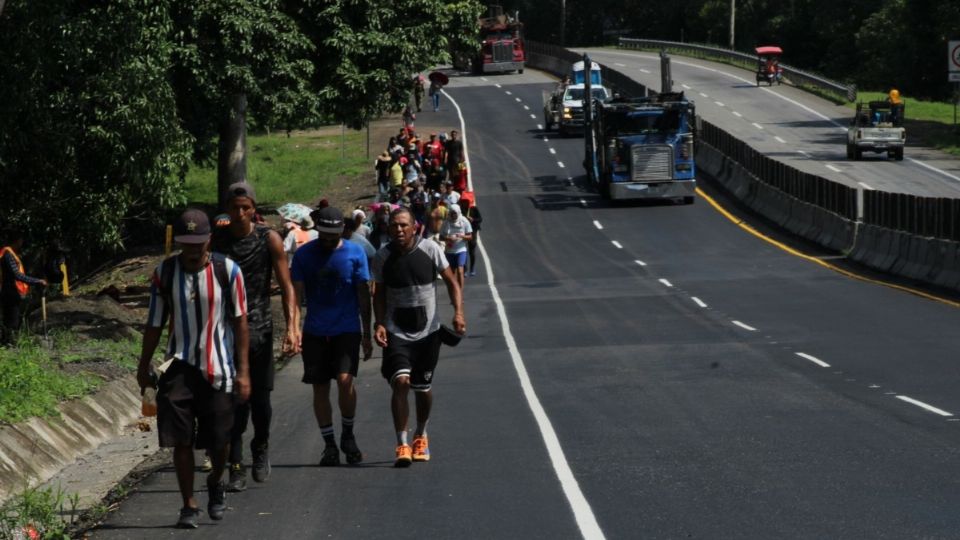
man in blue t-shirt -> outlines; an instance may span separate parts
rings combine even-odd
[[[341,238],[344,226],[343,214],[335,208],[327,207],[312,213],[318,238],[300,247],[295,253],[291,269],[292,280],[299,299],[306,298],[307,311],[301,342],[304,371],[302,382],[313,385],[314,395],[313,402],[314,412],[326,445],[320,461],[320,466],[334,466],[340,463],[340,449],[344,452],[348,464],[362,462],[362,455],[355,440],[353,428],[357,397],[353,381],[358,372],[359,350],[362,344],[365,361],[370,358],[372,351],[370,326],[371,316],[370,276],[366,254],[359,245]],[[336,444],[329,396],[330,380],[337,380],[342,427],[339,451]]]

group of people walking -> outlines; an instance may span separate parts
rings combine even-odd
[[[231,185],[224,197],[229,224],[213,229],[205,212],[188,208],[174,224],[174,238],[182,251],[162,262],[153,273],[148,317],[137,375],[141,389],[157,387],[157,422],[160,446],[173,448],[176,474],[183,502],[177,525],[186,528],[197,528],[200,511],[194,492],[194,448],[206,450],[212,466],[206,478],[208,515],[215,520],[224,518],[226,491],[244,491],[247,477],[243,457],[243,436],[250,418],[254,426],[251,445],[253,481],[266,482],[272,473],[269,456],[274,327],[269,304],[273,277],[279,283],[285,322],[282,341],[283,354],[303,356],[303,382],[312,386],[314,414],[325,445],[318,458],[321,466],[338,466],[342,454],[348,465],[362,462],[363,456],[353,431],[358,398],[354,383],[360,360],[372,357],[374,342],[383,349],[381,373],[392,389],[390,406],[397,440],[394,465],[401,468],[431,459],[427,428],[433,401],[431,390],[442,341],[455,342],[466,330],[462,298],[463,271],[455,272],[450,263],[451,256],[468,237],[464,223],[436,227],[447,249],[424,233],[410,206],[385,204],[385,235],[371,253],[358,240],[383,232],[378,223],[368,228],[356,211],[346,220],[340,210],[327,206],[310,215],[315,236],[294,250],[291,262],[280,234],[255,220],[257,200],[254,187],[244,181]],[[443,280],[453,309],[452,329],[442,326],[437,306],[437,275]],[[164,368],[157,378],[152,361],[165,327],[168,331]],[[335,380],[341,423],[339,445],[336,438],[329,394]],[[415,394],[416,424],[412,439],[408,433],[409,391]],[[301,329],[301,303],[307,308]]]

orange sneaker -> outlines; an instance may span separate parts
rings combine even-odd
[[[427,436],[415,437],[413,441],[412,460],[418,462],[425,462],[430,460],[430,453]]]
[[[398,468],[409,467],[412,462],[412,449],[410,445],[403,444],[398,446],[396,449],[396,457],[394,466]]]

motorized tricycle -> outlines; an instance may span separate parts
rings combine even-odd
[[[779,64],[780,57],[782,54],[782,49],[778,46],[760,46],[755,49],[758,60],[756,75],[757,86],[760,86],[761,82],[767,82],[770,87],[775,83],[779,85],[782,81],[782,69]]]

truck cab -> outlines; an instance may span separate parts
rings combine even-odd
[[[544,95],[544,115],[545,129],[549,131],[556,127],[560,135],[565,135],[576,132],[582,132],[584,126],[583,113],[583,105],[586,93],[584,61],[574,63],[571,72],[570,84],[559,84],[551,93]],[[612,97],[611,91],[602,85],[600,64],[591,61],[590,79],[591,85],[591,100],[607,103]]]
[[[906,131],[903,126],[904,110],[904,104],[887,101],[872,101],[866,104],[858,102],[854,117],[848,129],[846,151],[847,159],[861,160],[863,152],[887,153],[888,157],[893,158],[899,161],[903,159]]]

